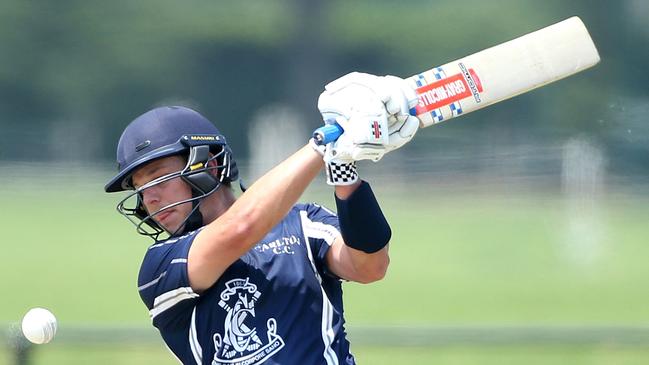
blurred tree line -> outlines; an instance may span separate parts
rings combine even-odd
[[[605,147],[613,168],[644,173],[648,170],[649,132],[646,121],[649,112],[647,59],[649,55],[647,23],[649,8],[643,0],[613,2],[601,0],[550,1],[424,1],[262,0],[228,1],[117,0],[108,2],[72,0],[50,2],[3,0],[0,5],[0,160],[57,160],[112,161],[116,142],[124,126],[137,115],[159,104],[184,104],[202,111],[226,134],[238,155],[246,157],[249,123],[256,110],[272,102],[291,105],[311,129],[320,123],[315,101],[326,82],[353,70],[404,77],[502,42],[578,14],[588,26],[602,57],[602,63],[592,70],[518,98],[516,102],[503,103],[464,117],[462,122],[442,124],[419,134],[411,150],[441,151],[461,144],[464,148],[544,141],[557,142],[575,135],[586,135]]]

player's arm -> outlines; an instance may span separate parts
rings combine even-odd
[[[309,146],[306,146],[264,175],[242,194],[226,212],[205,227],[196,237],[189,252],[188,259],[188,273],[191,286],[194,291],[202,291],[213,285],[227,268],[266,235],[288,212],[322,168],[322,157]]]
[[[342,279],[363,283],[369,283],[380,280],[385,276],[389,264],[388,245],[391,234],[391,230],[376,201],[368,185],[361,186],[360,179],[356,184],[345,186],[337,186],[335,194],[339,211],[343,216],[339,216],[342,234],[335,239],[326,255],[326,264],[330,271]],[[344,236],[348,238],[349,244],[345,242]],[[344,215],[351,212],[353,216]],[[342,208],[348,212],[341,212]]]
[[[335,120],[343,129],[343,133],[336,141],[322,148],[328,185],[334,185],[341,236],[335,239],[325,257],[328,269],[343,279],[365,283],[383,279],[389,265],[388,244],[391,234],[390,228],[369,185],[359,179],[356,170],[356,161],[364,159],[380,160],[384,154],[402,146],[413,137],[419,125],[419,120],[409,114],[409,110],[418,102],[414,91],[401,79],[391,76],[380,76],[358,73],[350,73],[328,84],[319,99],[318,107],[326,123]]]

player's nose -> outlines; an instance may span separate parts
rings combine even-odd
[[[152,208],[157,208],[160,202],[160,196],[159,189],[155,186],[146,189],[141,192],[142,196],[142,200],[146,208],[150,211],[152,211]]]

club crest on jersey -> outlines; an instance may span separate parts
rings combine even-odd
[[[249,278],[244,279],[234,279],[225,283],[225,288],[220,295],[219,306],[227,311],[224,326],[224,334],[215,333],[213,337],[215,352],[212,365],[252,365],[261,364],[285,346],[283,340],[277,333],[277,326],[275,318],[269,318],[266,322],[266,333],[260,335],[255,326],[255,305],[261,295],[255,284],[249,282]]]

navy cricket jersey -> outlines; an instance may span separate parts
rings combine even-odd
[[[213,286],[199,295],[190,288],[187,271],[187,260],[189,249],[198,231],[152,245],[147,251],[139,273],[138,286],[140,296],[148,308],[154,325],[160,332],[166,344],[183,364],[215,364],[242,365],[273,364],[354,364],[344,328],[341,281],[325,268],[325,256],[333,241],[339,234],[338,220],[334,213],[315,204],[297,204],[277,226],[260,242],[230,266]]]

